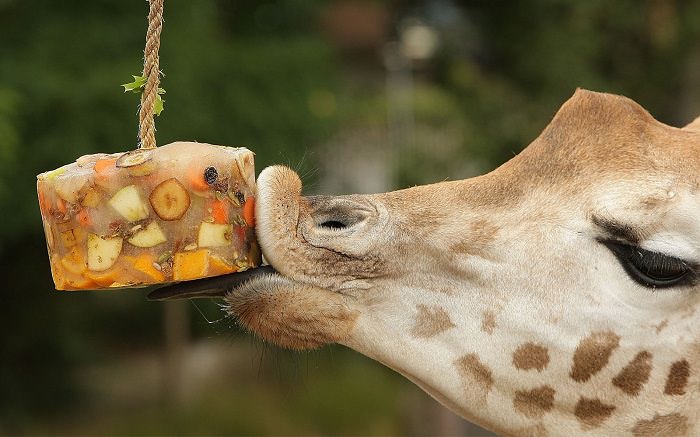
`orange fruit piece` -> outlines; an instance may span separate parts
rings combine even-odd
[[[229,264],[228,262],[219,256],[215,255],[211,255],[209,259],[209,274],[215,275],[219,275],[232,273],[237,271],[237,266]]]
[[[184,280],[195,279],[203,277],[207,274],[209,266],[209,255],[210,251],[207,249],[200,249],[200,250],[176,253],[174,256],[173,271],[173,280],[179,281]]]
[[[145,274],[151,281],[156,282],[161,282],[165,281],[165,276],[162,272],[155,268],[154,263],[154,259],[152,255],[147,253],[144,253],[127,261],[133,261],[133,268]]]
[[[75,274],[80,275],[87,269],[87,264],[86,260],[85,255],[81,249],[77,246],[73,246],[69,252],[61,259],[61,263],[64,268],[68,271]]]
[[[124,269],[119,265],[117,265],[107,270],[98,272],[89,270],[84,273],[84,276],[93,281],[102,287],[107,287],[111,285],[115,282],[122,280],[124,273]]]
[[[66,288],[64,289],[69,290],[71,289],[76,290],[80,290],[93,289],[98,288],[96,283],[90,279],[85,277],[80,277],[66,276],[65,280]]]

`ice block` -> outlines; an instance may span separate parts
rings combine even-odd
[[[241,271],[260,265],[261,257],[255,236],[254,212],[255,198],[254,154],[246,149],[191,142],[176,142],[153,149],[143,149],[125,153],[88,155],[58,169],[38,175],[37,189],[54,283],[57,290],[81,290],[139,286],[189,280]]]

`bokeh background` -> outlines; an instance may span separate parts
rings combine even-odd
[[[166,0],[161,52],[166,109],[157,122],[159,144],[184,139],[251,147],[257,154],[257,170],[273,163],[286,163],[302,173],[308,193],[376,192],[441,180],[467,177],[487,171],[508,159],[534,139],[576,87],[624,94],[636,100],[663,122],[682,126],[700,112],[700,2],[679,0],[498,1],[204,0]],[[281,351],[241,332],[213,301],[169,304],[146,302],[144,291],[61,293],[53,291],[35,192],[35,175],[89,153],[131,150],[136,144],[137,96],[123,93],[119,85],[141,70],[148,4],[140,0],[0,0],[0,420],[0,434],[167,435],[253,434],[258,435],[482,435],[390,370],[340,346],[302,354]]]

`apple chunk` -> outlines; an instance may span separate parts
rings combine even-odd
[[[169,221],[180,219],[188,209],[191,201],[188,193],[184,186],[175,178],[171,178],[162,182],[154,188],[149,197],[150,204],[156,213],[162,220]]]
[[[146,248],[152,247],[167,241],[167,239],[160,227],[155,221],[151,221],[145,228],[138,231],[128,240],[129,243],[137,247]]]
[[[81,201],[81,205],[87,207],[97,207],[102,199],[100,192],[93,188],[88,190]]]
[[[226,246],[231,244],[233,226],[229,224],[221,224],[202,222],[200,226],[198,237],[198,247],[215,247]]]
[[[115,263],[121,252],[123,243],[122,239],[118,237],[104,237],[91,233],[88,234],[87,243],[88,248],[87,253],[87,257],[88,269],[94,271],[104,271],[110,268]]]
[[[71,229],[61,232],[60,237],[61,235],[61,240],[63,244],[66,248],[72,247],[76,245],[79,238],[80,233],[79,229],[75,228],[76,229]]]
[[[56,194],[64,200],[70,203],[77,203],[81,193],[85,186],[86,187],[92,173],[92,170],[82,169],[75,169],[74,171],[66,172],[57,176],[54,186]]]
[[[148,217],[148,211],[144,203],[141,198],[138,188],[134,185],[129,185],[121,189],[109,200],[109,204],[122,216],[127,220],[132,222],[144,219]]]

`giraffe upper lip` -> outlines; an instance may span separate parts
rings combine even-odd
[[[237,287],[250,280],[259,276],[268,274],[276,274],[277,272],[272,266],[266,265],[241,272],[213,277],[181,282],[165,286],[152,291],[146,296],[150,300],[168,300],[200,298],[223,297],[232,289]]]

